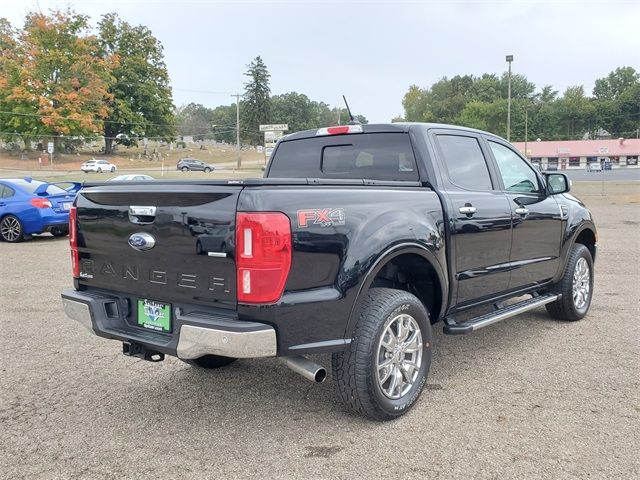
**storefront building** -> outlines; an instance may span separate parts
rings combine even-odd
[[[533,162],[540,164],[541,168],[545,170],[586,169],[588,164],[602,162],[606,167],[617,168],[638,168],[638,159],[640,155],[640,139],[611,139],[607,140],[552,141],[534,141],[526,143],[526,153],[524,142],[514,142],[513,145]]]

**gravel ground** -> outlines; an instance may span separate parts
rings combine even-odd
[[[595,295],[590,314],[580,323],[551,321],[543,308],[463,337],[447,337],[435,328],[433,364],[427,388],[412,412],[392,423],[376,423],[346,414],[332,398],[330,381],[319,385],[311,384],[273,359],[242,360],[225,369],[211,372],[199,371],[175,359],[155,364],[121,356],[119,344],[94,337],[62,313],[59,292],[71,284],[67,240],[43,236],[19,245],[0,244],[0,478],[14,478],[354,478],[639,478],[640,472],[639,316],[640,183],[607,185],[604,198],[599,184],[579,183],[574,188],[594,211],[599,230],[599,255],[597,260]]]

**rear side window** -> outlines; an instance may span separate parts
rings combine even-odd
[[[0,198],[8,198],[12,197],[15,193],[15,191],[11,188],[7,186],[4,186],[0,185]]]
[[[374,133],[331,136],[326,136],[281,142],[275,152],[269,172],[269,177],[359,179],[386,180],[418,180],[419,176],[409,136],[405,133]]]
[[[438,144],[441,148],[449,178],[452,183],[469,190],[492,190],[492,184],[486,161],[477,138],[455,135],[437,135]]]

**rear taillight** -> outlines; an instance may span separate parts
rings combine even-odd
[[[77,248],[77,209],[75,206],[71,206],[69,214],[69,239],[71,250],[72,268],[73,278],[79,278],[79,256]]]
[[[291,265],[291,228],[289,218],[281,212],[254,213],[242,212],[236,215],[236,261],[238,301],[242,303],[261,304],[275,303],[282,295]]]
[[[316,131],[316,136],[333,135],[344,134],[363,133],[363,129],[361,125],[346,125],[342,126],[338,126],[322,128]]]
[[[52,206],[51,202],[47,199],[43,198],[32,198],[31,201],[31,205],[37,208],[51,208]]]

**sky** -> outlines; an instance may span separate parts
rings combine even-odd
[[[506,70],[505,54],[514,54],[513,72],[525,75],[539,87],[549,84],[561,92],[569,86],[582,84],[590,95],[595,81],[620,66],[631,66],[640,71],[640,0],[527,0],[446,0],[382,1],[332,0],[318,1],[112,0],[0,0],[0,16],[8,18],[15,26],[21,26],[27,11],[69,7],[92,18],[93,25],[104,13],[116,11],[123,20],[147,26],[163,44],[176,105],[194,102],[210,107],[233,103],[232,93],[242,92],[247,63],[260,54],[270,71],[272,95],[295,91],[331,105],[341,105],[341,94],[346,96],[353,112],[364,115],[372,122],[386,122],[403,113],[402,98],[411,84],[427,87],[444,76],[463,74],[501,73]]]

